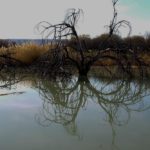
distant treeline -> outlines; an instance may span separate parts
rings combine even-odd
[[[7,48],[11,46],[16,45],[16,42],[10,40],[6,40],[0,39],[0,48],[3,47]]]
[[[90,50],[105,49],[110,48],[122,50],[128,49],[140,51],[150,51],[150,34],[148,34],[145,37],[137,35],[129,37],[123,38],[121,36],[117,35],[112,35],[111,38],[108,38],[108,34],[102,34],[102,35],[92,38],[88,35],[80,35],[79,38],[81,42],[82,48],[85,50]],[[17,44],[27,43],[32,42],[39,45],[50,42],[52,40],[45,40],[45,41],[38,39],[31,39],[33,40],[27,39],[23,39],[25,40],[19,39],[13,39],[11,40],[0,40],[0,48],[2,47],[6,47],[13,46]],[[71,39],[67,41],[68,45],[73,48],[77,49],[78,44],[77,44],[76,40],[72,37]]]
[[[52,41],[49,39],[0,39],[0,49],[2,47],[6,47],[7,48],[11,46],[24,44],[33,43],[39,45],[47,44],[48,43]]]
[[[122,50],[129,49],[140,51],[150,51],[150,34],[146,34],[148,35],[146,37],[140,36],[139,35],[123,38],[120,36],[116,35],[112,35],[112,37],[110,38],[108,38],[108,34],[103,34],[94,38],[90,38],[90,36],[88,35],[82,35],[79,37],[81,42],[82,48],[86,50],[106,49],[109,48],[118,49]],[[76,42],[73,37],[69,42],[69,44],[70,46],[75,48],[77,46]]]

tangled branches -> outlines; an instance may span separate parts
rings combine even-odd
[[[122,69],[122,71],[126,73],[126,75],[132,76],[132,65],[129,60],[127,56],[136,58],[134,59],[140,71],[140,73],[142,73],[141,69],[142,69],[143,62],[135,55],[134,51],[130,51],[129,49],[119,50],[121,49],[103,49],[105,50],[98,49],[93,52],[92,51],[90,56],[84,49],[76,29],[76,26],[80,17],[83,13],[84,12],[80,9],[76,10],[77,9],[69,9],[66,14],[66,15],[63,22],[62,20],[62,23],[52,25],[51,23],[44,21],[37,24],[36,28],[38,32],[42,35],[42,38],[50,38],[52,39],[53,51],[55,51],[54,63],[53,64],[55,64],[55,62],[59,62],[59,65],[55,66],[56,65],[52,65],[51,68],[52,69],[56,68],[57,72],[61,66],[62,67],[63,67],[64,61],[69,60],[77,69],[80,76],[87,76],[88,73],[92,65],[97,61],[101,61],[105,60],[110,59],[114,61],[118,67]],[[130,35],[131,31],[131,26],[129,21],[123,20],[118,21],[117,18],[118,14],[116,8],[116,6],[119,0],[112,0],[113,10],[113,17],[111,21],[110,20],[110,25],[107,26],[109,30],[107,38],[101,43],[100,42],[100,47],[106,47],[103,45],[106,45],[108,40],[112,37],[112,35],[119,33],[120,26],[121,27],[128,27],[129,31],[128,35]],[[76,42],[76,47],[74,48],[68,44],[68,39],[73,37]],[[108,55],[108,53],[110,53],[112,52],[116,55]]]

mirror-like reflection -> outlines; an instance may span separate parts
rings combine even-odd
[[[128,124],[132,112],[135,111],[139,112],[144,111],[150,108],[150,103],[149,105],[145,104],[144,98],[150,94],[147,85],[142,82],[144,81],[113,80],[111,79],[104,80],[96,78],[91,78],[90,80],[86,79],[85,81],[81,81],[75,77],[72,80],[52,82],[48,82],[47,80],[39,80],[37,88],[38,86],[39,93],[43,101],[42,109],[41,109],[39,114],[36,117],[36,119],[41,125],[46,126],[53,122],[61,124],[66,128],[68,132],[74,135],[78,134],[76,119],[81,108],[82,109],[86,109],[87,103],[91,100],[95,102],[105,113],[105,121],[109,122],[110,126],[112,129],[112,144],[115,148],[115,129],[114,125],[122,126]]]
[[[17,98],[16,96],[14,101],[7,103],[11,108],[15,106],[23,108],[23,110],[19,109],[20,110],[15,109],[19,116],[18,118],[21,118],[20,113],[21,115],[23,111],[23,116],[25,116],[25,114],[32,115],[32,120],[39,126],[33,130],[34,125],[33,122],[28,127],[29,132],[30,132],[28,136],[35,135],[35,132],[40,132],[40,135],[46,131],[45,135],[50,136],[51,134],[51,138],[56,137],[55,132],[58,134],[59,130],[58,125],[63,127],[67,133],[73,137],[78,137],[76,138],[84,144],[80,147],[74,144],[74,140],[69,136],[70,145],[71,143],[75,146],[71,149],[89,149],[88,144],[89,143],[84,141],[91,139],[91,145],[100,145],[94,149],[124,149],[125,149],[124,144],[118,143],[118,136],[123,137],[125,133],[119,134],[118,135],[119,129],[126,129],[132,122],[135,118],[132,116],[137,116],[137,114],[142,114],[150,110],[150,103],[148,99],[150,92],[150,85],[148,80],[132,80],[130,81],[126,79],[109,79],[94,77],[87,78],[83,80],[74,76],[72,78],[61,80],[60,78],[56,78],[56,80],[41,79],[41,78],[25,76],[21,75],[22,76],[2,76],[0,83],[1,84],[0,88],[6,90],[1,95],[1,99],[4,97],[9,99],[11,95],[11,97],[16,94],[23,94]],[[41,138],[39,143],[34,141],[37,145],[32,144],[32,140],[30,141],[29,148],[31,149],[35,147],[44,140],[42,135],[37,138]],[[48,149],[57,145],[58,140],[53,143],[47,144],[44,146]],[[36,107],[36,111],[30,110],[30,105]],[[26,85],[26,89],[22,91],[21,85]],[[108,129],[111,129],[111,134],[108,139]],[[88,126],[94,128],[98,131],[93,131],[92,129],[88,129]],[[107,142],[111,139],[111,146],[109,147]],[[103,136],[105,140],[101,139],[101,142],[97,139]],[[29,117],[22,117],[27,121],[31,122],[31,120],[26,119]],[[2,107],[0,103],[0,109],[5,112],[6,112]],[[87,133],[83,135],[84,128],[86,129]],[[97,135],[96,132],[100,132],[104,135]],[[66,148],[65,142],[61,144]],[[148,123],[144,122],[145,126],[148,126]],[[150,138],[149,131],[148,133],[147,138]],[[16,102],[20,104],[11,105]],[[54,132],[50,130],[53,126]],[[135,121],[140,124],[140,120]],[[11,91],[13,88],[18,90]],[[144,135],[140,138],[145,138]],[[19,149],[19,146],[14,147]],[[26,99],[31,96],[32,98]],[[19,84],[19,90],[17,88]],[[35,100],[39,98],[39,101]],[[135,131],[137,128],[135,125]],[[148,130],[148,127],[144,129]],[[18,128],[19,131],[22,130]],[[119,141],[122,139],[120,137]],[[131,130],[127,129],[131,132]],[[96,139],[93,137],[97,137]],[[1,124],[0,129],[1,131]],[[37,149],[40,150],[41,148]]]
[[[149,90],[145,84],[140,83],[136,81],[120,80],[112,80],[108,81],[108,80],[93,79],[84,81],[80,81],[79,79],[75,78],[68,81],[49,82],[46,80],[40,80],[37,86],[41,97],[43,101],[43,108],[41,114],[44,119],[40,121],[39,117],[39,122],[44,125],[50,121],[54,122],[59,123],[66,126],[67,125],[74,122],[80,109],[86,107],[86,103],[88,103],[88,100],[91,100],[98,104],[105,112],[107,116],[107,120],[111,123],[115,124],[120,125],[127,123],[130,117],[130,111],[143,111],[150,108],[150,106],[144,105],[143,97],[148,96],[149,94]],[[120,111],[125,111],[127,116],[126,117],[120,117]]]
[[[24,76],[25,75],[19,76],[15,74],[17,73],[13,72],[3,72],[5,73],[0,73],[0,91],[5,90],[2,92],[0,92],[0,96],[12,95],[17,94],[21,94],[25,93],[23,91],[19,91],[9,92],[9,89],[10,91],[13,87],[15,90],[15,86],[18,85],[16,84],[23,80]]]

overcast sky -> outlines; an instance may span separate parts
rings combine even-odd
[[[102,34],[107,30],[103,27],[109,23],[112,16],[112,6],[111,0],[0,0],[0,38],[38,38],[42,37],[34,33],[34,27],[38,22],[43,21],[47,21],[51,23],[57,23],[62,22],[65,14],[65,11],[69,8],[82,8],[84,12],[84,17],[79,23],[77,29],[79,34],[89,34],[93,37]],[[132,25],[132,34],[141,34],[143,35],[146,31],[150,31],[150,0],[119,0],[117,7],[119,15],[119,18],[124,19],[130,21]],[[123,30],[123,35],[125,35],[125,30]]]

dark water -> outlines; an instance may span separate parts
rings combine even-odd
[[[117,80],[105,79],[90,77],[88,81],[80,82],[77,77],[67,80],[50,81],[33,77],[27,77],[22,81],[9,79],[1,81],[0,102],[0,149],[3,150],[68,150],[143,150],[149,150],[150,146],[150,84],[149,80],[139,81]]]

